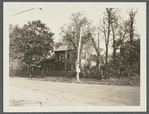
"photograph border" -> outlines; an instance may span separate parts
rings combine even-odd
[[[33,107],[21,108],[16,107],[14,108],[7,107],[9,103],[8,96],[9,98],[8,94],[9,88],[6,88],[7,82],[5,82],[10,77],[4,76],[8,74],[9,74],[8,65],[9,65],[9,61],[6,59],[9,59],[9,56],[6,56],[9,54],[9,50],[6,48],[9,47],[7,43],[9,42],[9,39],[5,39],[9,36],[8,33],[8,26],[9,26],[7,22],[9,21],[9,18],[5,18],[9,16],[7,16],[7,11],[4,9],[6,8],[5,3],[9,3],[7,2],[5,2],[3,6],[3,29],[2,27],[3,33],[3,39],[0,41],[3,41],[3,52],[6,52],[4,53],[3,54],[3,70],[2,68],[3,72],[3,76],[2,80],[4,81],[3,83],[2,81],[4,89],[3,87],[2,90],[3,88],[3,111],[8,112],[24,112],[25,110],[29,110],[26,112],[100,112],[98,111],[105,112],[124,112],[126,111],[126,109],[122,107],[117,110],[113,109],[113,105],[111,108],[109,107],[108,106],[109,110],[107,111],[107,108],[103,108],[101,105],[102,108],[101,108],[98,106],[90,107],[92,106],[86,107],[88,106],[84,107],[77,108],[75,107],[54,107],[49,110],[49,107],[42,107],[42,109],[36,110]],[[147,77],[148,69],[147,72],[146,72],[146,68],[149,68],[144,64],[148,63],[147,59],[144,59],[144,56],[148,58],[148,51],[149,47],[147,47],[147,44],[148,40],[146,36],[146,33],[149,33],[146,28],[148,27],[147,24],[148,24],[147,21],[148,17],[147,16],[148,7],[147,6],[146,8],[146,18],[147,18],[143,23],[142,21],[142,25],[145,25],[145,30],[144,28],[145,33],[143,37],[145,37],[145,39],[143,39],[143,43],[141,40],[141,49],[143,46],[143,49],[146,49],[142,51],[147,51],[147,53],[145,52],[143,52],[143,58],[141,58],[141,61],[144,63],[141,63],[141,68],[143,68],[144,72],[142,72],[142,69],[141,69],[141,73],[146,73],[147,74],[143,74],[147,76],[142,80],[142,77],[141,80],[141,85],[143,84],[143,88],[144,86],[146,89],[142,89],[142,88],[140,85],[140,93],[142,93],[146,94],[145,96],[139,96],[145,101],[147,101],[147,90],[147,86],[145,85],[149,85],[146,83],[147,81]],[[140,107],[136,106],[130,106],[130,110],[127,110],[128,112],[143,112],[147,110],[147,102],[145,103],[140,101],[140,105],[142,103],[144,103],[140,111]],[[132,109],[135,107],[137,110]],[[100,110],[97,110],[97,108],[100,108]],[[147,3],[146,2],[146,7],[147,5]],[[70,109],[72,110],[67,110]],[[89,109],[91,110],[86,110]],[[120,1],[119,3],[121,3]],[[143,15],[142,17],[144,17]],[[144,83],[142,82],[146,82]],[[37,108],[39,108],[38,106]]]

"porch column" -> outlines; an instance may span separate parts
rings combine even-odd
[[[41,76],[43,76],[44,71],[44,67],[42,65],[41,72]]]

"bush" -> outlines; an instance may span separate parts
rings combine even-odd
[[[97,67],[94,66],[89,69],[87,69],[83,72],[85,72],[85,77],[84,75],[85,78],[96,79],[102,79],[101,72],[100,70],[98,71]]]

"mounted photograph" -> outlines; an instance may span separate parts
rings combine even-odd
[[[95,2],[97,3],[91,2],[4,2],[3,17],[3,88],[3,102],[4,112],[91,112],[105,112],[124,111],[131,112],[146,111],[146,94],[147,89],[146,68],[146,2],[130,2],[118,2],[120,3],[112,2]]]

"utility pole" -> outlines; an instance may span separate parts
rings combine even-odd
[[[100,55],[99,48],[99,26],[98,29],[98,74],[99,72],[99,53]]]
[[[77,75],[76,73],[77,82],[80,82],[79,77],[80,70],[79,65],[80,61],[79,60],[80,56],[80,52],[81,42],[81,38],[82,30],[80,26],[80,36],[78,45],[77,58],[76,65],[76,69]]]

